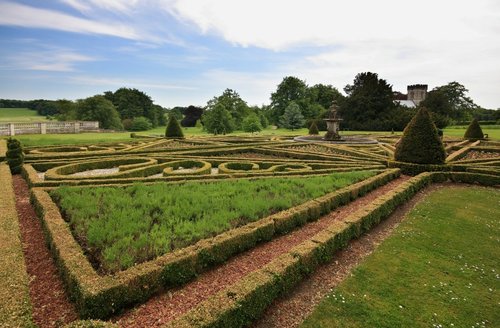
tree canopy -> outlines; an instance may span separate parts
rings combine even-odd
[[[229,111],[225,107],[222,103],[216,103],[211,109],[206,111],[202,117],[202,120],[204,127],[207,131],[216,135],[230,133],[234,130],[234,126],[233,119]]]
[[[107,129],[111,129],[122,130],[123,126],[121,122],[119,114],[116,109],[112,102],[107,99],[101,95],[97,95],[81,100],[77,100],[77,119],[82,120],[95,121],[99,121],[101,128]]]
[[[281,126],[290,129],[294,130],[295,129],[300,128],[304,125],[304,121],[305,121],[298,104],[294,102],[291,102],[287,107],[280,121]]]
[[[352,84],[346,86],[344,90],[348,96],[344,101],[340,103],[340,114],[344,120],[343,124],[354,130],[383,130],[387,128],[381,123],[396,106],[393,101],[393,94],[392,87],[386,80],[378,78],[378,74],[370,72],[366,72],[357,74]]]
[[[207,102],[206,110],[209,111],[219,105],[223,106],[229,113],[232,119],[233,123],[234,129],[241,129],[243,120],[249,113],[249,108],[246,102],[243,100],[241,98],[237,92],[231,89],[226,89],[221,96],[215,97]]]

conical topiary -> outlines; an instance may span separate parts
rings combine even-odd
[[[309,129],[309,135],[318,135],[319,133],[319,131],[317,125],[315,121],[313,121],[310,126]]]
[[[473,120],[468,127],[464,135],[464,138],[473,141],[484,138],[484,135],[482,130],[479,124],[477,119],[473,119]]]
[[[432,120],[429,113],[426,108],[421,108],[409,123],[404,130],[403,135],[398,144],[395,151],[395,160],[397,161],[421,164],[443,164],[445,160],[446,156],[445,150],[441,138],[439,137],[437,129]]]
[[[181,127],[175,116],[171,115],[168,122],[166,129],[166,138],[184,138],[183,132]]]
[[[24,161],[24,155],[23,151],[22,146],[19,140],[11,138],[7,139],[7,146],[6,159],[9,166],[12,174],[17,174],[21,173],[21,169]]]

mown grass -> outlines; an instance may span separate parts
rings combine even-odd
[[[88,144],[131,141],[136,139],[130,138],[130,132],[111,132],[109,133],[91,133],[69,134],[26,135],[19,135],[15,137],[20,140],[24,146],[38,146],[61,145]],[[237,136],[243,137],[264,136],[291,136],[308,135],[308,129],[289,130],[287,129],[274,129],[268,128],[258,133],[254,134],[239,131],[226,135],[226,137]],[[375,131],[342,131],[340,135],[372,135],[376,136],[391,135],[391,132]],[[193,127],[191,128],[183,128],[185,137],[214,136],[204,131],[200,128]],[[444,130],[444,136],[462,138],[465,132],[465,128],[448,128]],[[500,140],[500,129],[491,129],[487,127],[483,127],[483,132],[489,134],[489,138],[493,140]],[[138,134],[162,136],[165,132],[165,127],[159,127],[148,131],[138,132]],[[395,132],[395,135],[401,135],[401,132]]]
[[[108,272],[127,268],[135,264],[188,245],[204,238],[216,235],[233,227],[240,226],[279,211],[286,209],[374,175],[374,171],[337,173],[326,176],[294,177],[251,180],[237,180],[201,183],[194,182],[177,185],[162,184],[148,185],[138,184],[122,188],[116,187],[83,188],[73,187],[62,187],[51,192],[51,196],[56,200],[76,237],[87,250],[94,264],[100,263],[100,269]]]
[[[500,246],[500,190],[477,187],[461,189],[447,187],[432,193],[409,213],[406,219],[386,241],[355,270],[352,275],[322,301],[309,318],[303,323],[302,327],[458,327],[498,327],[500,320],[499,304],[500,300]]]
[[[40,116],[36,111],[26,108],[0,108],[0,122],[37,122],[48,121],[44,116]]]

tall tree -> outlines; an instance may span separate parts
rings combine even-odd
[[[231,89],[226,89],[221,96],[212,98],[207,104],[206,110],[209,111],[219,105],[223,106],[230,114],[233,120],[235,129],[241,129],[242,122],[244,118],[248,115],[250,111],[247,103],[243,100],[241,98],[237,92]]]
[[[184,108],[183,113],[184,117],[181,122],[182,127],[194,127],[203,114],[204,110],[203,108],[191,105],[186,108]]]
[[[455,81],[442,86],[439,86],[433,89],[428,95],[427,99],[424,100],[423,105],[427,107],[432,111],[442,115],[446,115],[453,119],[460,120],[470,120],[475,110],[479,108],[479,106],[475,104],[471,98],[467,96],[468,90],[461,84]],[[441,97],[446,99],[448,107],[446,108],[448,112],[444,113],[442,109],[435,111],[435,108],[431,107],[429,103],[428,98],[434,95],[438,95]]]
[[[280,125],[285,128],[294,130],[295,129],[303,127],[305,121],[298,104],[294,102],[291,102],[287,107],[283,115],[280,120]]]
[[[122,119],[131,119],[135,117],[143,116],[149,119],[155,128],[161,123],[166,124],[165,119],[161,117],[164,113],[162,108],[153,105],[153,102],[149,96],[143,92],[137,89],[125,88],[120,88],[114,92],[108,91],[104,93],[104,96],[114,104],[118,111]]]
[[[96,95],[82,100],[77,100],[77,119],[81,120],[94,121],[99,121],[101,128],[107,129],[111,129],[122,130],[123,126],[121,122],[119,114],[116,109],[112,102],[100,95]]]
[[[229,111],[225,107],[222,103],[216,103],[211,109],[206,111],[203,115],[202,120],[204,127],[209,133],[218,134],[223,134],[230,133],[234,130],[234,126],[233,119]]]
[[[277,87],[277,90],[271,94],[271,109],[272,109],[270,117],[272,123],[278,124],[286,109],[292,101],[298,105],[305,108],[308,104],[307,84],[302,80],[296,77],[290,76],[286,76]]]
[[[308,96],[311,102],[312,103],[321,105],[324,109],[328,109],[331,105],[334,100],[338,103],[342,101],[344,97],[336,88],[331,85],[317,84],[308,88]]]
[[[348,96],[341,105],[340,112],[344,120],[344,124],[351,129],[360,130],[382,130],[383,126],[379,123],[394,107],[392,86],[383,79],[378,79],[378,74],[370,72],[365,72],[357,74],[352,85],[347,85],[344,89]]]

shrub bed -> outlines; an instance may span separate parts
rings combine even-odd
[[[337,206],[348,199],[391,180],[399,174],[399,170],[389,170],[371,178],[322,197],[317,202],[309,205],[322,209],[308,211],[303,206],[301,211],[291,213],[287,216],[280,213],[223,233],[211,239],[203,240],[192,246],[159,257],[153,261],[143,263],[111,276],[99,276],[85,257],[81,249],[72,236],[67,224],[62,218],[57,207],[45,190],[38,188],[32,188],[32,201],[42,221],[50,247],[71,295],[82,317],[87,318],[105,318],[127,306],[144,300],[161,289],[188,281],[211,265],[224,261],[235,254],[252,247],[257,243],[270,239],[277,233],[285,232],[295,224],[303,224],[303,214],[319,215],[332,206]],[[313,220],[319,217],[309,217],[308,220]],[[292,223],[284,223],[288,218]]]

